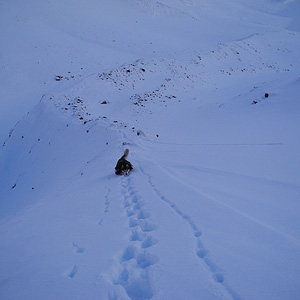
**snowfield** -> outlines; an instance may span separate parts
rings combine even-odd
[[[1,0],[0,7],[1,65],[0,80],[2,94],[0,168],[0,300],[147,300],[298,300],[300,296],[300,85],[300,28],[296,13],[300,6],[299,1],[226,1],[168,0],[56,1],[13,1]],[[129,176],[115,176],[114,167],[126,148],[130,150],[128,159],[135,168]]]

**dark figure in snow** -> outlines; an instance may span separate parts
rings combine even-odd
[[[125,159],[128,157],[129,151],[130,150],[126,149],[122,157],[119,159],[115,168],[115,174],[118,175],[128,175],[133,168],[132,164],[128,161]]]

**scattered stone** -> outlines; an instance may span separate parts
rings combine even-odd
[[[105,100],[100,103],[102,104],[107,104],[107,101]]]
[[[269,96],[269,94],[267,93],[265,93],[265,98],[268,98]]]
[[[56,81],[61,81],[63,78],[63,76],[57,75],[55,78]]]

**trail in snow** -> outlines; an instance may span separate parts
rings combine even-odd
[[[181,209],[176,206],[176,204],[163,195],[163,194],[154,184],[151,175],[146,172],[139,160],[140,158],[135,156],[135,160],[138,164],[138,168],[145,179],[144,180],[147,185],[153,190],[158,200],[165,204],[188,225],[191,231],[191,236],[195,241],[195,254],[204,264],[211,273],[213,280],[217,283],[222,285],[232,300],[242,300],[242,298],[230,287],[226,281],[225,275],[222,269],[214,263],[208,250],[201,240],[202,231],[196,226],[192,218]],[[142,207],[140,203],[142,196],[137,194],[133,186],[133,178],[132,174],[127,177],[123,177],[122,182],[122,194],[125,200],[126,213],[130,220],[130,227],[138,227],[138,230],[132,231],[132,235],[129,240],[133,242],[137,241],[141,241],[143,246],[146,239],[147,240],[146,244],[152,246],[153,244],[151,236],[145,234],[145,232],[155,230],[156,225],[150,225],[150,230],[147,224],[145,228],[145,224],[146,223],[139,221],[150,217],[149,213],[144,213],[141,209]],[[129,271],[122,264],[124,257],[129,258],[124,261],[130,260],[137,257],[138,249],[134,246],[129,246],[124,250],[123,259],[121,259],[122,270],[119,275],[119,279],[113,283],[122,285],[132,300],[145,299],[151,299],[152,295],[148,274],[144,269],[144,273],[140,273],[138,277],[140,279],[134,279],[135,284],[136,282],[141,281],[137,286],[143,286],[144,292],[142,293],[140,289],[135,285],[130,284],[132,281]],[[122,136],[124,140],[129,141],[126,144],[137,146],[137,145],[127,133],[123,126],[115,124],[114,128]],[[148,263],[146,261],[147,268],[160,258],[153,257]],[[157,143],[152,141],[145,135],[145,141],[150,141],[150,143]]]
[[[131,300],[142,300],[151,299],[153,295],[151,284],[149,280],[149,268],[157,262],[158,258],[151,254],[151,247],[157,243],[152,237],[151,232],[156,230],[157,226],[150,221],[150,214],[144,209],[142,197],[135,191],[132,183],[132,179],[128,176],[121,179],[121,192],[123,200],[124,209],[128,218],[128,225],[131,231],[127,247],[123,251],[119,260],[120,266],[120,271],[116,278],[112,279],[114,284],[123,286]]]
[[[195,254],[207,267],[211,273],[214,280],[218,283],[222,284],[226,290],[233,300],[241,300],[242,298],[226,283],[225,276],[221,268],[215,264],[209,254],[209,250],[205,246],[201,240],[202,231],[196,226],[192,218],[182,210],[177,207],[175,203],[174,203],[163,195],[160,190],[157,189],[153,182],[150,174],[146,173],[144,169],[140,165],[139,167],[141,172],[145,177],[148,183],[154,191],[157,196],[159,200],[165,203],[183,220],[188,224],[191,230],[191,234],[195,240],[196,247]]]

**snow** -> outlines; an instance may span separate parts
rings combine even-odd
[[[2,94],[0,168],[0,300],[62,299],[155,300],[167,299],[298,300],[300,296],[300,157],[300,104],[298,95],[300,91],[300,34],[297,16],[299,1],[201,1],[191,0],[135,1],[131,0],[95,1],[2,1],[0,5],[1,64],[0,81]],[[127,147],[134,169],[129,176],[115,176],[114,165]]]

